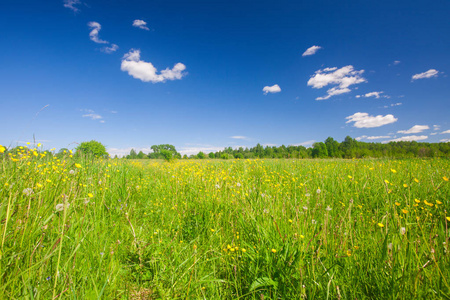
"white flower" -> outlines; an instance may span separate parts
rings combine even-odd
[[[305,194],[306,197],[310,197],[310,194],[308,193]]]
[[[306,210],[309,208],[306,206],[304,206],[303,209]]]
[[[393,243],[389,243],[387,246],[388,249],[392,250],[393,245],[391,244]]]
[[[237,187],[241,187],[241,185],[239,182],[237,183],[236,184]]]
[[[400,230],[400,232],[403,236],[406,232],[406,228],[405,227],[401,227]]]
[[[70,170],[69,173],[69,174],[74,175],[75,173],[75,171],[74,170]]]
[[[220,189],[220,185],[218,184],[216,184],[215,187],[216,189]]]
[[[320,194],[321,192],[320,188],[319,190],[318,188],[316,191],[317,194]]]
[[[70,205],[67,201],[67,203],[65,205],[61,203],[56,205],[55,207],[55,211],[57,212],[62,211],[65,209],[68,209]]]
[[[265,198],[263,197],[267,196],[263,193],[261,195],[261,197]]]
[[[23,190],[23,194],[26,194],[24,195],[29,196],[34,193],[33,189],[31,188],[26,188]]]
[[[328,205],[326,209],[327,211],[331,211],[333,209]]]
[[[312,222],[312,224],[316,224],[317,222],[317,221],[313,219]]]

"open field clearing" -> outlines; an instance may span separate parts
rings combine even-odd
[[[13,159],[3,156],[0,175],[0,219],[1,223],[0,274],[0,299],[321,299],[441,299],[450,297],[450,255],[449,251],[450,199],[450,161],[446,159],[376,160],[237,160],[225,161],[187,160],[171,162],[108,160],[92,160],[67,156],[37,155],[25,150]]]

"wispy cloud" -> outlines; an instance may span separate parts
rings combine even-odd
[[[90,39],[94,42],[96,43],[103,44],[107,44],[110,42],[102,40],[99,37],[99,32],[101,29],[101,25],[97,22],[93,21],[88,23],[88,27],[92,28],[91,29],[91,31],[89,34]]]
[[[348,65],[339,69],[335,67],[331,68],[327,68],[320,70],[316,71],[314,75],[310,78],[307,84],[308,86],[312,86],[313,88],[318,89],[322,88],[328,85],[337,85],[327,91],[327,95],[325,96],[316,98],[316,100],[324,100],[328,99],[333,96],[342,94],[350,92],[351,90],[349,87],[356,84],[367,82],[367,80],[361,76],[364,72],[364,70],[354,70],[354,67],[352,65]]]
[[[375,116],[371,116],[367,113],[364,113],[358,112],[345,118],[349,121],[345,122],[348,123],[354,122],[353,126],[359,128],[371,128],[378,127],[396,122],[399,119],[395,118],[392,114],[384,115],[386,116],[379,115]]]
[[[440,142],[446,143],[450,142],[450,139],[441,139]]]
[[[131,49],[128,53],[125,54],[122,60],[121,66],[121,70],[126,72],[134,78],[139,79],[144,82],[151,82],[153,83],[164,82],[167,80],[173,80],[180,79],[187,74],[183,72],[186,68],[185,64],[179,63],[175,64],[172,69],[167,68],[163,70],[157,75],[157,70],[152,63],[144,61],[140,59],[140,50]]]
[[[110,54],[118,50],[119,46],[115,44],[111,44],[111,46],[109,47],[105,47],[100,50],[105,53]]]
[[[384,95],[380,96],[385,92],[381,91],[373,91],[375,92],[370,92],[363,95],[356,95],[356,98],[364,97],[365,98],[373,97],[378,99],[378,98],[382,97],[386,98],[390,98],[390,96]]]
[[[94,112],[94,110],[90,109],[84,109],[80,110],[85,112],[86,113],[81,116],[84,118],[88,118],[92,120],[100,120],[100,123],[105,123],[102,116]]]
[[[263,89],[264,95],[267,95],[269,93],[276,93],[281,92],[281,89],[279,85],[277,84],[276,84],[272,86],[265,86]]]
[[[441,132],[441,134],[450,134],[450,130],[446,130],[446,131]]]
[[[231,136],[230,138],[235,139],[246,140],[249,138],[245,136]]]
[[[433,125],[433,129],[436,131],[440,130],[440,127],[442,126],[438,125]]]
[[[392,138],[389,136],[370,136],[364,135],[356,138],[355,139],[359,141],[363,139],[372,140],[381,139]]]
[[[414,126],[407,130],[401,130],[396,133],[406,134],[422,133],[425,129],[426,130],[430,129],[431,128],[427,125],[414,125]]]
[[[303,146],[308,148],[312,146],[312,144],[313,144],[317,141],[313,140],[309,140],[301,143],[295,144],[292,145],[295,146]]]
[[[64,3],[64,7],[68,8],[75,12],[78,12],[79,10],[80,9],[75,6],[82,4],[80,0],[64,0],[63,3]]]
[[[314,46],[311,47],[306,50],[302,55],[303,57],[313,55],[320,49],[322,49],[322,47],[314,45]]]
[[[439,76],[438,75],[439,71],[438,71],[434,69],[431,69],[425,72],[416,74],[412,76],[412,81],[419,79],[430,78]]]
[[[395,65],[397,65],[401,63],[401,61],[397,60],[396,60],[392,63]]]
[[[402,103],[398,102],[400,103],[395,103],[388,105],[383,106],[383,108],[386,108],[398,106],[402,105]]]
[[[148,24],[143,20],[136,19],[135,21],[134,19],[132,26],[145,30],[149,31],[148,30],[150,29],[146,26]]]
[[[410,136],[406,136],[399,138],[394,139],[387,141],[383,142],[385,143],[392,142],[409,141],[417,141],[424,140],[428,138],[428,136],[422,135],[420,136],[412,135]]]

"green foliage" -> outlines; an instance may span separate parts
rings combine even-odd
[[[197,155],[196,155],[198,159],[205,159],[206,157],[205,153],[204,153],[200,151]]]
[[[92,140],[88,142],[83,142],[76,147],[77,154],[80,154],[88,156],[101,157],[105,158],[109,156],[104,145],[97,141],[93,140]]]

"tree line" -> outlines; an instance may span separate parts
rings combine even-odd
[[[154,151],[145,155],[141,150],[138,154],[133,148],[125,159],[164,159],[169,160],[174,158],[183,159],[243,159],[266,158],[370,158],[402,158],[425,157],[450,157],[450,143],[429,143],[412,141],[390,142],[386,144],[362,142],[348,136],[340,143],[329,136],[324,142],[316,142],[310,148],[300,145],[263,146],[258,143],[255,147],[247,148],[241,147],[234,149],[231,147],[227,147],[223,150],[206,154],[202,152],[189,156],[178,153],[173,145],[166,144],[162,145],[155,145],[150,148]]]

